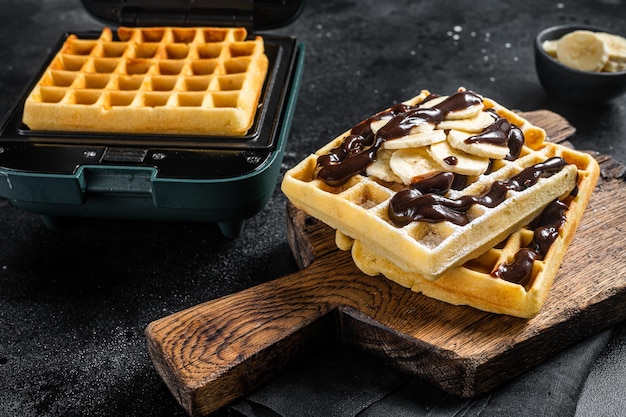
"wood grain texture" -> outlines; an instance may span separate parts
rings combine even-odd
[[[532,320],[490,314],[467,307],[449,305],[412,292],[384,278],[365,276],[354,266],[349,252],[338,251],[334,242],[334,230],[288,205],[288,241],[301,270],[297,272],[226,297],[210,301],[152,322],[146,329],[147,346],[155,367],[182,407],[192,416],[205,415],[252,391],[287,367],[335,340],[366,350],[392,366],[424,379],[451,393],[465,397],[485,392],[535,366],[580,340],[624,319],[626,315],[626,245],[623,238],[626,216],[622,203],[626,197],[623,166],[608,157],[596,155],[601,164],[602,176],[542,311]],[[548,131],[551,140],[564,143],[574,130],[565,119],[547,110],[522,114]]]

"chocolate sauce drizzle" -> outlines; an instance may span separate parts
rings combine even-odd
[[[400,138],[409,134],[412,128],[423,123],[439,124],[451,112],[462,110],[481,103],[483,99],[477,94],[470,91],[460,91],[448,97],[441,102],[429,108],[399,104],[385,111],[379,113],[353,127],[350,132],[344,139],[341,145],[331,150],[328,154],[318,157],[317,163],[320,168],[316,176],[331,186],[341,186],[350,179],[353,175],[365,173],[367,166],[375,161],[377,152],[385,141]],[[506,158],[512,160],[518,157],[524,143],[524,136],[520,129],[494,113],[495,122],[483,132],[467,139],[473,141],[495,143],[509,147],[509,153]],[[374,134],[370,126],[373,120],[390,119],[387,123]],[[430,95],[423,101],[427,101],[438,96]]]
[[[484,129],[480,134],[471,136],[463,141],[468,144],[475,143],[486,143],[498,146],[509,146],[509,151],[505,159],[510,160],[516,160],[520,153],[524,143],[524,137],[522,132],[519,128],[512,124],[505,118],[500,117],[490,109],[489,111],[494,118],[494,123]]]
[[[318,177],[331,186],[338,186],[343,184],[352,176],[364,172],[367,166],[376,160],[376,153],[384,141],[379,131],[376,136],[371,129],[371,122],[387,118],[391,119],[406,112],[411,107],[404,104],[399,104],[389,109],[379,113],[368,119],[363,121],[352,128],[349,135],[345,137],[341,145],[331,150],[328,154],[319,156],[317,162],[321,168],[317,174]]]
[[[533,239],[527,247],[519,250],[515,255],[512,263],[503,263],[494,271],[490,274],[495,278],[500,278],[510,282],[519,284],[523,286],[527,285],[532,275],[533,265],[534,261],[544,259],[551,246],[558,237],[560,228],[562,227],[566,220],[565,214],[568,208],[566,204],[556,199],[546,207],[542,213],[529,227],[534,229]]]
[[[568,163],[560,157],[553,157],[541,163],[530,166],[506,181],[495,181],[485,193],[479,196],[466,195],[453,199],[444,196],[454,182],[454,174],[449,172],[440,173],[412,185],[407,189],[398,192],[391,198],[388,210],[389,218],[395,226],[402,227],[414,221],[436,222],[447,221],[457,225],[464,225],[470,222],[466,211],[475,204],[479,204],[489,208],[495,207],[504,201],[508,191],[522,191],[532,186],[542,177],[553,175]]]

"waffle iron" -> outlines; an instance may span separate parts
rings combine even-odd
[[[275,189],[298,92],[304,57],[304,46],[294,38],[262,34],[270,64],[253,126],[244,137],[234,138],[209,136],[137,135],[123,135],[104,132],[88,133],[31,131],[21,121],[24,100],[41,76],[69,33],[61,35],[57,45],[13,108],[0,122],[0,194],[18,208],[39,214],[48,227],[57,227],[68,219],[82,217],[195,221],[217,223],[223,235],[236,238],[242,231],[245,220],[259,212],[269,200]],[[279,27],[295,19],[303,7],[303,0],[271,1],[222,1],[82,0],[84,7],[96,17],[112,25],[128,26],[245,26],[253,36],[254,31]],[[98,31],[75,33],[81,38],[98,37]]]

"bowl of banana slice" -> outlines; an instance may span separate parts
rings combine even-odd
[[[536,68],[538,77],[545,91],[551,96],[569,104],[592,106],[605,104],[621,97],[626,91],[626,40],[623,36],[594,27],[578,25],[563,25],[545,29],[536,36],[534,46]]]

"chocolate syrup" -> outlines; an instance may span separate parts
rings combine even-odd
[[[506,146],[508,141],[508,136],[511,129],[511,125],[507,119],[499,117],[496,115],[493,123],[487,127],[479,134],[468,137],[464,142],[468,144],[475,143],[487,143],[500,146]]]
[[[331,150],[329,154],[319,157],[318,164],[321,168],[316,176],[332,186],[339,186],[346,182],[351,176],[363,173],[369,164],[376,160],[376,153],[385,141],[399,138],[408,135],[412,128],[424,123],[439,124],[447,114],[480,104],[482,100],[476,93],[469,91],[462,91],[451,95],[441,102],[430,108],[423,108],[401,104],[397,105],[362,122],[353,128],[340,146]],[[374,136],[370,126],[371,122],[384,118],[391,118]]]
[[[371,128],[371,122],[388,118],[392,118],[407,111],[411,107],[404,104],[399,104],[387,110],[379,113],[353,127],[340,146],[331,150],[328,154],[319,156],[317,163],[321,168],[317,175],[328,184],[332,186],[339,186],[346,182],[351,176],[358,174],[363,173],[368,165],[376,160],[376,153],[382,144],[380,137],[375,136]]]
[[[528,282],[532,273],[533,263],[538,256],[536,252],[528,248],[521,248],[514,256],[513,261],[509,264],[501,264],[495,272],[491,274],[495,277],[501,278],[507,281],[525,286]]]
[[[510,161],[518,158],[524,143],[524,136],[522,131],[516,125],[512,124],[505,118],[499,117],[494,111],[488,110],[494,119],[494,123],[490,125],[479,134],[471,136],[463,141],[468,144],[475,143],[487,143],[498,146],[508,147],[509,151],[505,159]]]
[[[409,188],[396,193],[389,202],[388,213],[389,217],[393,224],[399,227],[403,227],[413,221],[439,222],[448,221],[458,225],[466,225],[469,221],[466,211],[474,204],[479,204],[489,208],[495,207],[505,200],[508,191],[522,191],[532,186],[543,176],[551,175],[558,171],[567,164],[561,157],[553,157],[542,163],[539,163],[525,169],[518,174],[505,181],[497,181],[493,183],[487,192],[479,196],[466,195],[454,200],[443,196],[448,190],[442,190],[441,183],[437,183],[437,187],[428,188],[430,183],[424,185],[419,182]],[[452,180],[448,186],[452,185]]]
[[[444,195],[455,184],[457,175],[451,172],[440,172],[430,177],[411,185],[411,188],[423,194],[431,193],[440,195]]]
[[[524,144],[525,140],[524,135],[520,128],[515,125],[511,125],[511,129],[508,135],[508,140],[507,145],[509,149],[509,152],[505,158],[505,159],[510,161],[518,158],[520,154]]]
[[[443,159],[446,164],[452,166],[454,166],[458,164],[458,158],[454,156],[449,156]]]
[[[545,208],[540,217],[538,225],[535,228],[534,236],[530,246],[534,250],[543,258],[544,258],[553,242],[555,241],[558,236],[558,230],[562,227],[566,220],[565,214],[568,208],[565,204],[557,200]]]
[[[551,246],[558,237],[560,228],[562,227],[566,220],[565,214],[568,208],[562,201],[555,200],[546,207],[538,218],[529,226],[535,228],[533,238],[528,247],[521,249],[516,253],[512,262],[508,264],[501,264],[491,275],[496,278],[501,278],[524,286],[527,285],[532,275],[533,262],[538,259],[543,259]]]
[[[352,176],[358,174],[363,173],[368,165],[376,160],[376,153],[380,145],[367,148],[369,141],[365,137],[354,135],[349,135],[341,146],[332,150],[329,154],[318,157],[318,165],[322,166],[317,175],[329,185],[334,186],[339,186],[343,184]]]

